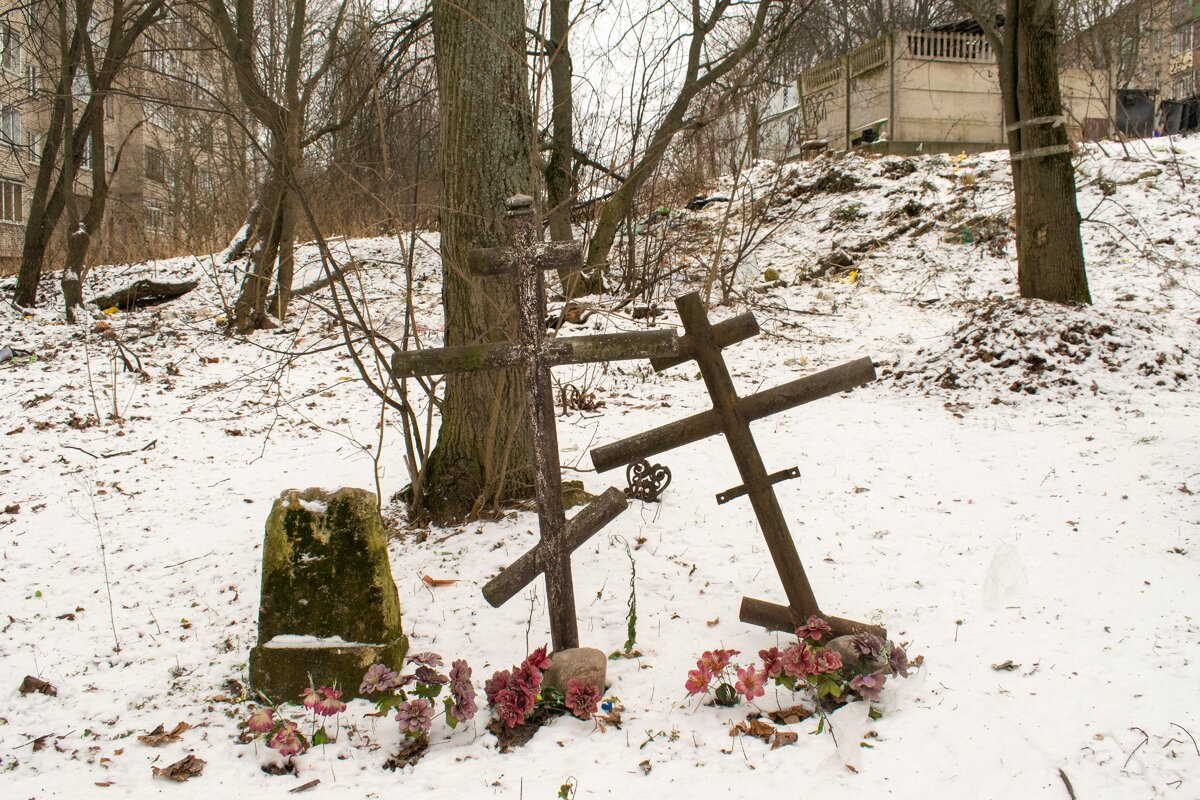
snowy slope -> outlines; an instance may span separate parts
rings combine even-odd
[[[625,641],[631,551],[637,567],[638,659],[610,661],[611,691],[626,708],[621,731],[561,718],[516,752],[501,756],[481,722],[453,732],[437,727],[431,753],[401,774],[380,769],[401,738],[391,719],[364,718],[366,703],[352,703],[337,742],[297,758],[298,777],[273,777],[259,769],[275,755],[238,740],[247,653],[255,638],[262,527],[272,499],[288,487],[356,485],[374,490],[380,404],[360,383],[320,308],[306,305],[287,329],[240,341],[223,336],[223,302],[235,287],[203,258],[96,271],[97,284],[114,285],[137,273],[200,274],[201,288],[177,302],[107,319],[146,369],[146,380],[121,371],[103,334],[59,325],[53,304],[28,316],[3,307],[4,342],[38,357],[0,365],[0,506],[20,506],[0,518],[0,795],[11,798],[282,793],[316,777],[310,796],[552,797],[569,781],[580,798],[738,792],[739,796],[1068,798],[1064,774],[1079,798],[1200,797],[1200,683],[1197,566],[1200,555],[1200,293],[1200,138],[1090,148],[1080,156],[1080,202],[1094,307],[1075,311],[1016,301],[1012,244],[1001,244],[1011,207],[1005,156],[856,159],[784,167],[759,163],[745,181],[713,187],[737,199],[727,219],[736,228],[757,208],[770,216],[737,274],[735,301],[712,316],[755,310],[765,333],[726,352],[740,391],[747,393],[867,354],[880,365],[876,383],[754,424],[768,470],[799,466],[803,478],[776,487],[820,601],[829,613],[879,622],[926,661],[914,678],[890,682],[867,749],[846,708],[839,748],[827,733],[778,749],[727,733],[750,709],[702,707],[685,699],[684,676],[700,652],[721,645],[753,654],[779,638],[736,620],[741,596],[784,599],[747,502],[717,506],[712,495],[740,483],[721,437],[659,456],[675,473],[662,505],[634,504],[574,557],[582,643],[612,651]],[[390,553],[413,648],[471,661],[477,682],[549,640],[540,587],[494,611],[481,600],[481,584],[536,542],[536,518],[516,512],[502,520],[397,537]],[[624,484],[624,475],[591,473],[587,449],[709,407],[693,366],[654,375],[643,363],[557,372],[594,389],[606,408],[559,419],[563,463],[593,491]],[[380,327],[393,330],[402,317],[403,255],[394,240],[338,243],[363,261],[362,287]],[[434,338],[440,328],[435,235],[417,251],[419,323]],[[385,496],[407,483],[396,419],[388,416],[381,462]],[[695,226],[695,250],[710,262],[725,203],[663,223]],[[190,752],[209,762],[202,776],[174,785],[150,774]],[[180,742],[152,749],[135,736],[186,720]],[[823,270],[817,263],[835,247],[857,248],[854,267]],[[17,694],[26,673],[49,679],[59,696]],[[614,330],[641,326],[618,313],[597,324]],[[703,275],[684,271],[672,292],[695,289]],[[862,245],[913,221],[917,225],[874,248]],[[767,287],[761,274],[770,267],[789,285]],[[458,581],[431,589],[422,575]],[[768,692],[763,707],[791,702]]]

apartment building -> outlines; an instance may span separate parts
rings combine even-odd
[[[189,240],[193,231],[214,226],[217,175],[228,171],[229,156],[244,160],[244,138],[231,122],[222,62],[184,20],[168,19],[145,34],[115,88],[102,98],[105,142],[102,153],[86,147],[74,190],[81,216],[91,198],[93,170],[106,169],[110,187],[103,230],[99,232],[95,252],[108,257],[160,255]],[[40,2],[0,2],[0,48],[0,273],[12,269],[20,256],[25,226],[49,124],[54,89],[61,60],[57,35],[49,36]],[[75,111],[81,110],[93,93],[82,69],[74,85]],[[101,46],[107,18],[98,12],[96,44]]]

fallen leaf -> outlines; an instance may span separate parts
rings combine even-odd
[[[99,787],[108,787],[114,785],[114,781],[102,781],[100,782],[95,782],[95,785]]]
[[[648,758],[639,763],[639,767],[644,775],[649,775],[652,769],[651,763]]]
[[[45,748],[49,739],[52,734],[46,734],[39,737],[37,737],[33,740],[32,749],[35,753]]]
[[[154,777],[161,777],[180,782],[187,780],[202,773],[207,762],[189,753],[185,758],[164,768],[152,767]]]
[[[795,744],[798,740],[798,734],[794,732],[784,731],[780,731],[775,733],[771,740],[771,749],[776,749],[780,747]]]
[[[803,706],[798,705],[774,711],[767,712],[768,717],[777,724],[785,725],[797,723],[811,717],[813,712]]]
[[[433,587],[449,586],[454,584],[458,581],[455,579],[436,579],[426,574],[422,576],[422,581],[427,585]]]
[[[991,665],[993,670],[1000,671],[1015,671],[1020,665],[1015,663],[1011,660],[1006,660],[1006,661],[996,664]]]
[[[15,514],[19,513],[20,509],[19,503],[12,503],[14,504],[7,505],[4,509],[4,513],[11,514]]]
[[[23,680],[19,688],[20,693],[24,695],[35,692],[54,697],[57,696],[57,689],[48,682],[28,674]],[[14,621],[10,616],[10,621]]]
[[[165,731],[165,726],[161,724],[148,734],[138,736],[138,740],[145,744],[156,747],[160,745],[177,741],[181,738],[182,734],[191,727],[188,723],[181,721],[170,731]]]
[[[716,626],[720,621],[719,617],[712,620],[706,621],[706,625],[710,627]]]
[[[752,736],[759,738],[765,742],[770,740],[771,736],[777,733],[774,726],[760,719],[754,719],[749,721],[738,723],[731,727],[729,734],[732,738],[740,734]]]

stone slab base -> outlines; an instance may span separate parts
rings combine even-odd
[[[254,647],[250,652],[249,668],[250,690],[266,696],[273,703],[297,703],[302,692],[310,686],[335,685],[343,691],[343,701],[362,696],[358,690],[365,672],[373,663],[382,663],[394,670],[400,670],[408,647],[407,636],[390,643],[377,645],[353,643],[329,644],[279,644],[271,642]]]

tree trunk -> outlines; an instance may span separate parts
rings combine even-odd
[[[574,156],[572,80],[573,70],[568,41],[570,24],[569,13],[569,0],[550,0],[550,15],[549,68],[552,92],[552,139],[546,171],[548,218],[551,239],[559,243],[573,240],[571,212],[577,193],[577,182],[573,166]],[[569,300],[582,295],[603,291],[603,282],[598,270],[588,276],[581,270],[560,269],[559,274],[564,296]]]
[[[1065,125],[1058,75],[1056,14],[1054,0],[1009,0],[1010,13],[1015,6],[1016,16],[1008,16],[1006,25],[1014,38],[1016,116],[1008,124],[1020,123],[1017,151],[1013,151],[1017,225],[1018,278],[1021,296],[1064,303],[1091,303],[1083,255],[1073,167]],[[1057,118],[1059,124],[1045,124],[1044,118]]]
[[[109,191],[106,161],[104,157],[105,149],[104,119],[97,117],[92,126],[91,151],[92,175],[92,194],[85,217],[67,234],[67,251],[60,284],[63,295],[67,323],[76,323],[76,311],[82,308],[84,302],[82,288],[87,275],[87,259],[94,232],[99,229],[104,218]]]
[[[473,248],[504,244],[503,203],[510,195],[530,192],[531,112],[527,91],[523,0],[434,0],[433,28],[440,103],[443,206],[440,223],[446,346],[515,339],[514,276],[474,277],[467,270],[467,253]],[[529,495],[532,479],[522,383],[516,373],[504,370],[447,376],[438,441],[428,462],[426,497],[433,519],[442,522],[466,518],[511,498]]]

